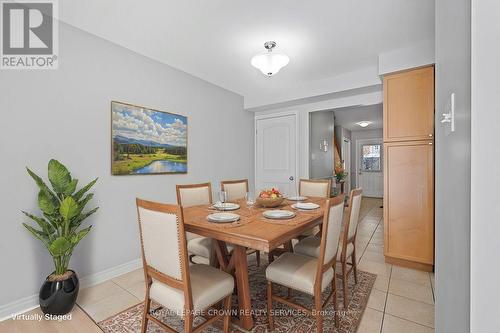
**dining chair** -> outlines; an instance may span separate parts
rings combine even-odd
[[[320,179],[316,180],[308,179],[300,179],[299,184],[299,195],[307,197],[314,197],[329,198],[331,189],[331,179]],[[316,235],[319,231],[319,226],[311,229],[307,230],[299,236],[299,240],[312,235]]]
[[[331,179],[319,179],[315,180],[311,179],[300,179],[299,184],[299,195],[309,197],[320,197],[329,198],[331,189]]]
[[[354,272],[355,285],[358,281],[357,270],[356,247],[356,241],[357,229],[362,198],[362,189],[353,189],[350,193],[349,206],[347,210],[346,218],[344,222],[342,238],[339,245],[340,250],[337,259],[341,264],[342,272],[341,276],[343,285],[344,307],[346,309],[349,302],[348,297],[348,277],[353,270]],[[294,248],[294,252],[296,253],[313,257],[318,257],[320,253],[320,239],[316,236],[310,236],[297,243]]]
[[[230,319],[231,297],[234,287],[234,281],[232,276],[222,271],[207,265],[189,265],[188,261],[186,240],[182,210],[180,206],[153,202],[136,199],[141,245],[142,258],[146,287],[141,333],[147,333],[149,319],[170,333],[176,331],[155,317],[150,311],[152,300],[184,319],[184,333],[199,332],[218,319],[223,319],[223,330],[227,333],[230,327]],[[206,316],[206,321],[194,328],[194,315],[198,313],[203,314],[205,310],[223,301],[223,311]]]
[[[299,184],[299,196],[312,197],[330,198],[331,180],[329,179],[320,179],[316,180],[304,179],[300,179]],[[268,262],[273,262],[275,257],[277,257],[284,253],[289,252],[293,252],[293,248],[292,241],[289,241],[281,247],[275,249],[269,253],[268,258]],[[297,237],[300,240],[319,233],[319,227],[315,227],[305,231]]]
[[[184,208],[200,205],[208,205],[212,204],[212,195],[211,182],[206,183],[190,184],[176,186],[177,200],[178,205]],[[187,241],[187,245],[189,256],[189,261],[192,263],[196,263],[215,264],[215,259],[216,259],[212,244],[213,240],[210,238],[197,235],[193,233],[188,232],[186,233]],[[228,246],[228,251],[233,250]]]
[[[226,192],[228,202],[232,202],[246,199],[246,195],[249,191],[248,179],[242,179],[240,180],[227,180],[221,181],[221,190]],[[261,263],[260,251],[253,249],[247,249],[247,255],[255,253],[256,255],[256,263],[259,268]]]
[[[227,197],[227,201],[231,202],[243,199],[245,199],[247,192],[249,192],[248,179],[242,179],[240,180],[227,180],[221,181],[221,190],[226,192]]]
[[[339,244],[344,206],[344,198],[342,194],[341,196],[325,200],[320,246],[320,252],[317,258],[295,253],[285,253],[268,266],[266,270],[267,286],[267,312],[270,329],[274,331],[273,305],[274,301],[293,307],[311,315],[316,318],[317,332],[323,332],[323,317],[322,310],[333,297],[335,327],[338,326],[336,275],[336,261]],[[273,294],[273,283],[287,288],[300,291],[313,296],[314,300],[314,306],[312,310],[292,301],[291,297],[284,297]],[[331,292],[323,304],[322,299],[322,293],[331,283]]]

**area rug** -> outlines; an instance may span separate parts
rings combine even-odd
[[[349,281],[350,301],[347,309],[343,309],[343,297],[341,280],[338,280],[338,310],[340,321],[339,329],[334,326],[333,306],[331,301],[324,310],[324,317],[323,332],[352,333],[356,331],[364,311],[377,275],[358,270],[358,284],[354,284],[353,273]],[[251,291],[251,295],[255,326],[252,332],[261,333],[269,332],[266,305],[266,289],[267,283],[265,277],[265,261],[261,267],[256,267],[254,262],[249,262],[249,276]],[[275,317],[275,332],[286,333],[303,333],[316,332],[316,326],[314,318],[300,313],[284,305],[274,303],[276,313],[283,314]],[[143,310],[143,304],[141,303],[98,323],[99,327],[106,333],[140,333]],[[153,303],[152,308],[156,317],[178,331],[183,333],[183,322],[179,317],[171,315],[158,304]],[[312,296],[294,291],[292,295],[295,301],[312,309]],[[213,333],[222,331],[222,321],[218,321],[207,328],[202,332]],[[149,321],[147,333],[165,333],[163,329],[151,321]],[[233,333],[247,332],[234,325],[231,331]],[[285,296],[285,289],[276,287],[274,292]],[[198,325],[205,320],[201,317],[197,317],[194,325]],[[331,289],[327,289],[323,294],[325,299]],[[236,296],[233,296],[233,307],[236,307]]]

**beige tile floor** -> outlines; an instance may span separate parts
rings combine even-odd
[[[385,263],[383,253],[383,238],[384,228],[382,218],[382,199],[363,198],[361,221],[358,228],[358,235],[363,237],[357,237],[357,255],[360,259],[358,268],[378,275],[357,333],[434,333],[434,274],[409,269]]]
[[[378,275],[357,333],[434,333],[434,291],[433,274],[412,270],[384,263],[383,245],[382,200],[364,197],[360,215],[361,221],[358,228],[357,247],[357,254],[360,269]],[[128,308],[142,301],[144,297],[143,269],[139,269],[92,287],[81,289],[77,302],[79,306],[97,322]],[[91,321],[84,324],[82,320],[77,330],[69,328],[65,332],[83,332],[81,325],[93,330],[100,331]],[[13,326],[14,322],[7,322],[3,325]]]

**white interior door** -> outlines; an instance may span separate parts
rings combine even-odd
[[[383,196],[383,158],[382,154],[383,150],[382,145],[382,139],[374,139],[368,140],[357,140],[357,167],[358,171],[357,180],[357,185],[362,188],[364,196],[382,198]]]
[[[285,115],[256,118],[256,162],[256,191],[258,192],[263,189],[273,187],[278,188],[283,194],[292,195],[296,192],[297,166],[297,118],[296,114],[285,114]]]

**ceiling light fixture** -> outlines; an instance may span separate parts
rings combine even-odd
[[[289,57],[285,54],[281,52],[277,51],[273,51],[277,44],[273,41],[269,41],[264,44],[264,46],[267,50],[252,57],[251,62],[252,66],[258,69],[265,75],[269,77],[274,75],[279,72],[281,68],[285,67],[289,62]]]
[[[363,128],[364,128],[370,125],[373,122],[367,121],[360,121],[362,122],[357,122],[356,124]]]

